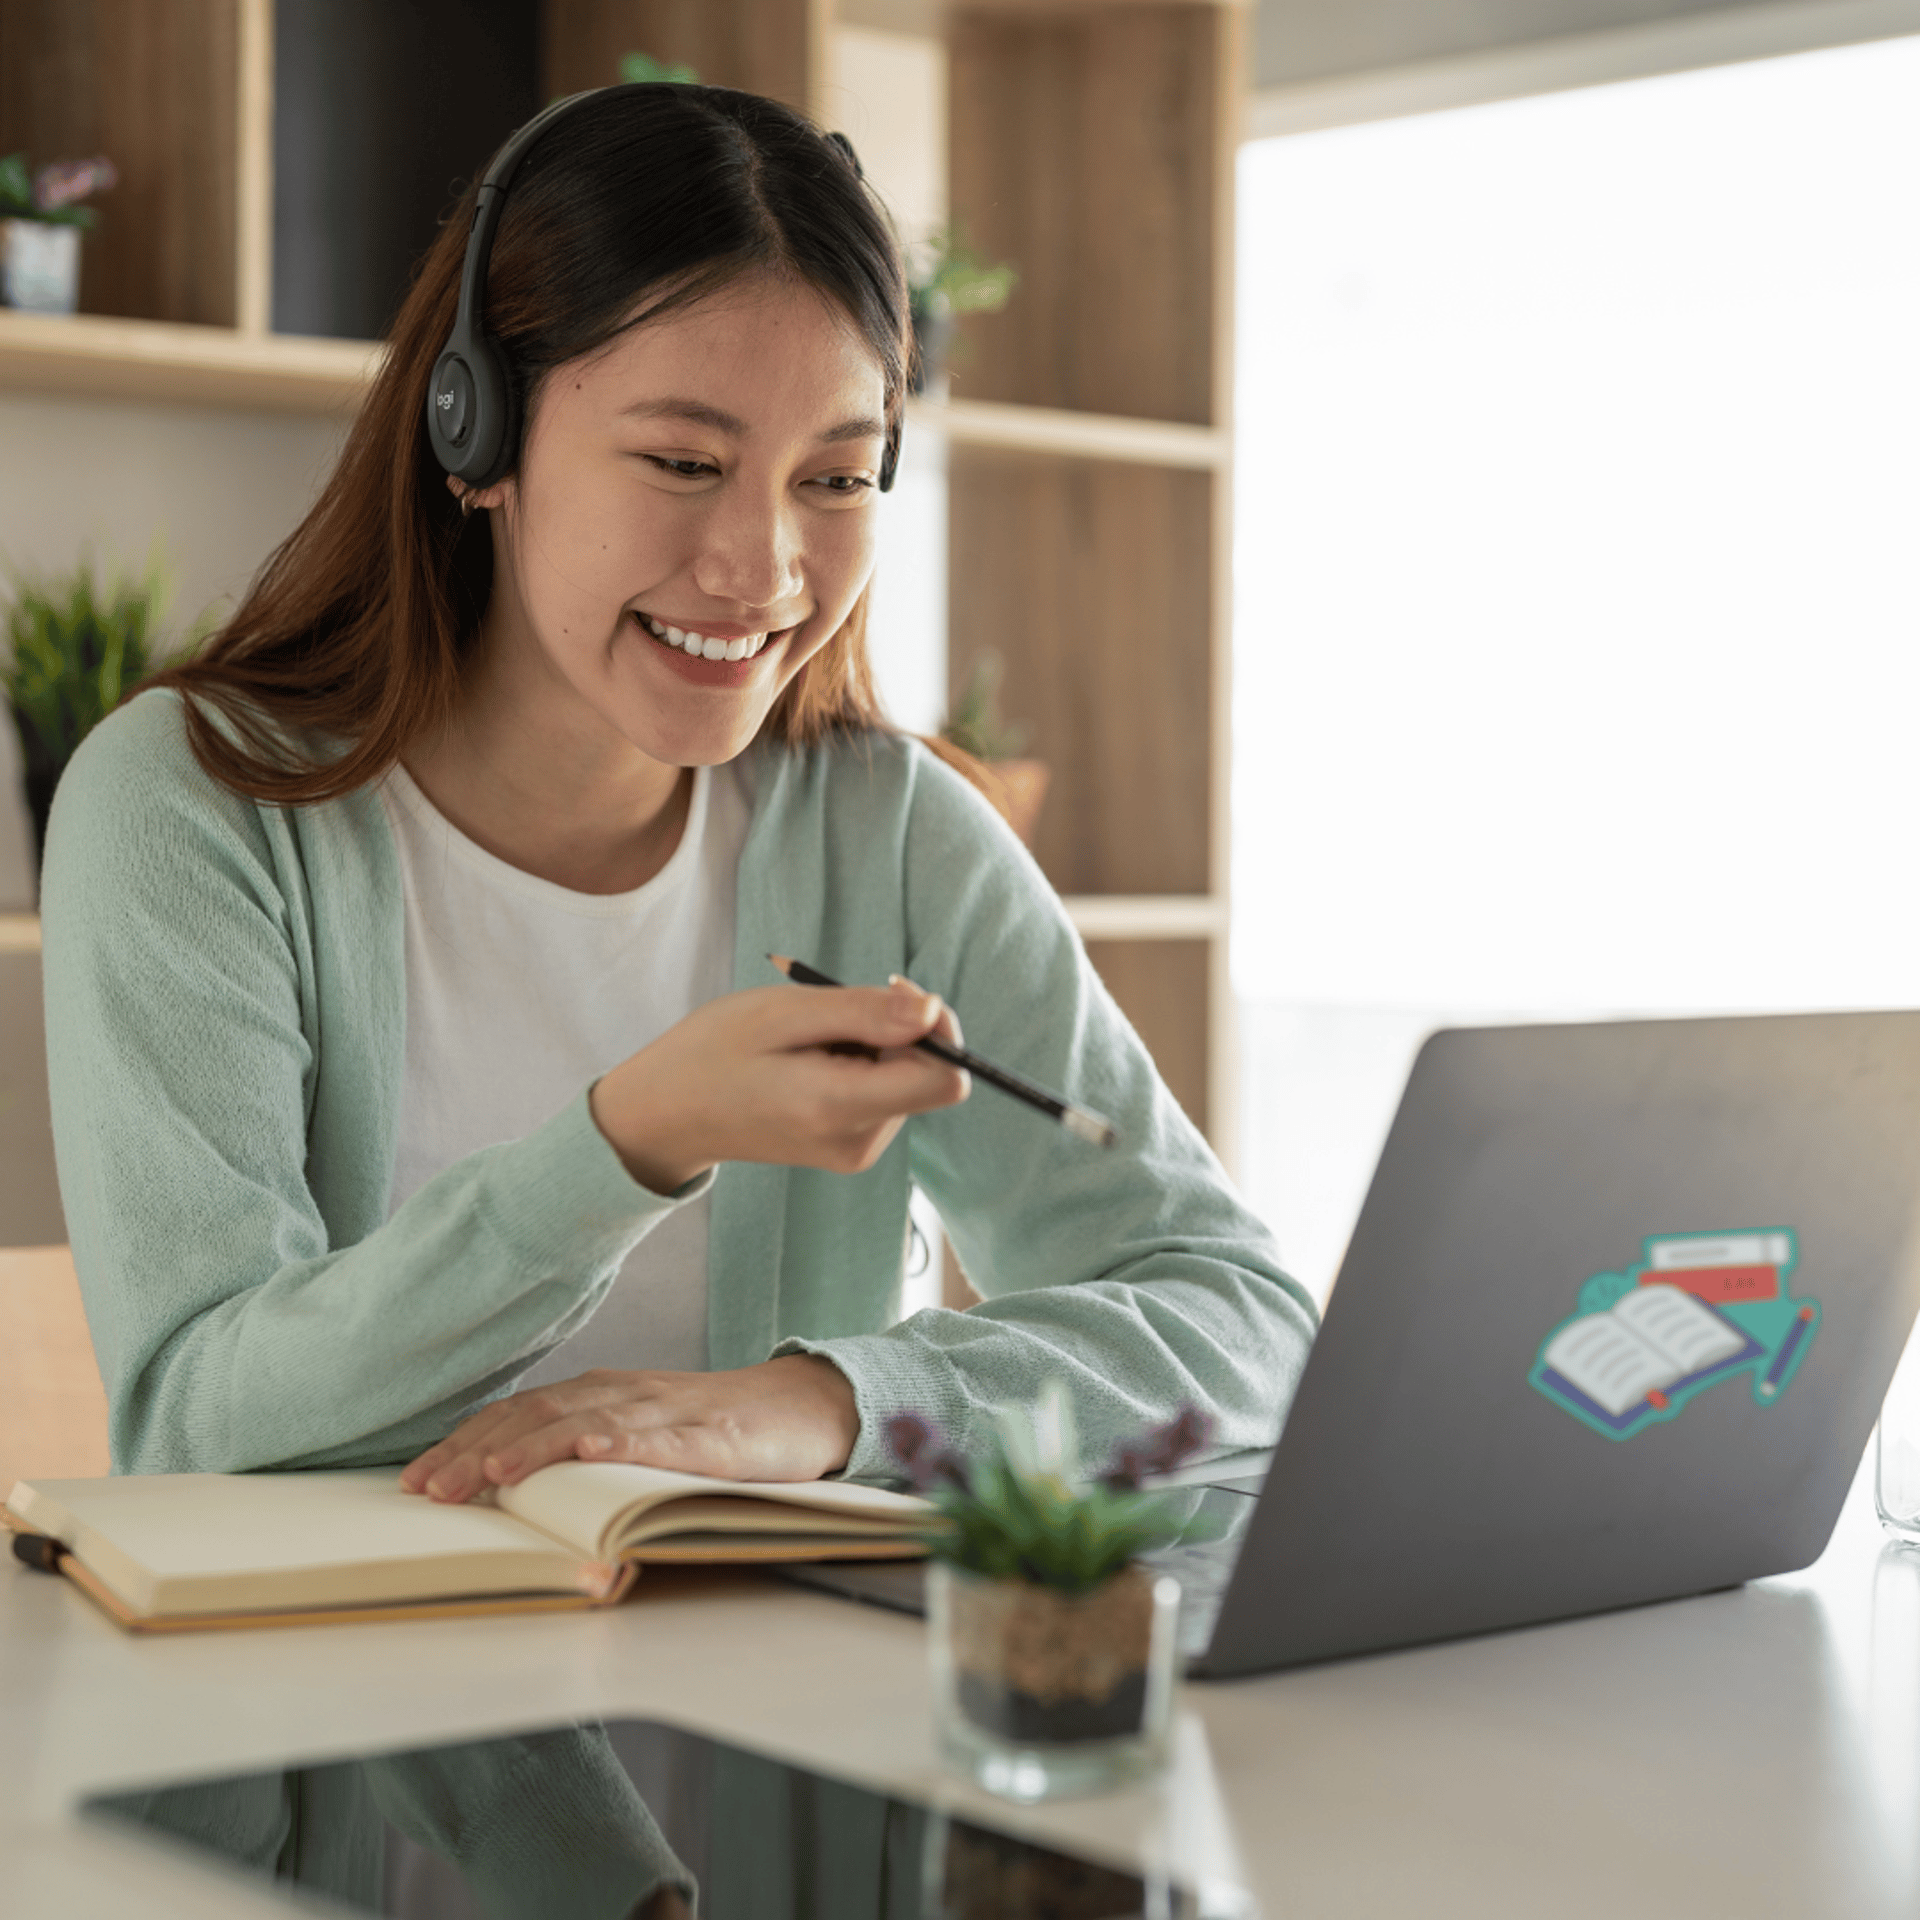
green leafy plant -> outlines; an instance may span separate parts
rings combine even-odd
[[[161,661],[156,634],[171,597],[170,580],[157,542],[139,576],[119,572],[102,582],[87,559],[69,575],[35,578],[13,575],[6,628],[7,650],[0,677],[20,740],[25,781],[37,848],[43,848],[47,813],[59,776],[84,737]],[[212,624],[211,608],[190,629],[185,647],[195,646]]]
[[[944,227],[907,250],[910,303],[916,318],[943,318],[964,313],[997,312],[1004,308],[1018,282],[1018,272],[1009,262],[990,266],[969,249],[959,228]]]
[[[997,651],[988,647],[977,655],[966,686],[940,736],[963,751],[989,763],[1017,758],[1027,745],[1028,729],[1005,719],[1000,711],[1000,691],[1005,675],[1005,661]]]
[[[623,56],[619,64],[619,78],[624,83],[699,84],[699,75],[693,67],[684,63],[665,63],[644,52],[634,51]]]
[[[1037,1416],[1031,1423],[1009,1410],[998,1418],[996,1439],[983,1457],[970,1460],[959,1456],[931,1422],[912,1412],[896,1413],[885,1426],[889,1446],[939,1517],[924,1537],[931,1555],[982,1578],[1028,1582],[1076,1596],[1093,1591],[1139,1555],[1190,1534],[1190,1499],[1142,1490],[1148,1476],[1171,1471],[1210,1443],[1212,1423],[1192,1407],[1119,1452],[1106,1472],[1091,1486],[1074,1486],[1067,1474],[1075,1449],[1065,1394],[1056,1383],[1043,1392]]]
[[[24,151],[0,158],[0,219],[21,219],[90,229],[99,221],[97,209],[78,204],[92,194],[112,187],[118,178],[114,166],[104,156],[82,161],[53,162],[31,173]]]

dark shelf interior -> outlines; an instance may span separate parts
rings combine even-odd
[[[543,104],[540,70],[543,20],[540,0],[276,0],[275,47],[273,328],[280,332],[367,339],[384,336],[426,251],[460,194],[505,137]]]

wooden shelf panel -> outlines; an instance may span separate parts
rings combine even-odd
[[[1121,461],[1187,469],[1214,470],[1227,468],[1231,459],[1231,435],[1225,430],[1164,421],[992,402],[959,400],[947,402],[909,401],[906,418],[911,428],[940,434],[953,444]]]
[[[1062,901],[1075,927],[1087,941],[1168,940],[1205,940],[1226,934],[1228,911],[1226,901],[1203,896],[1073,896]],[[0,913],[0,953],[39,951],[41,940],[39,918],[32,913]]]
[[[1076,895],[1063,898],[1063,906],[1084,940],[1206,940],[1224,936],[1228,926],[1228,904],[1224,899],[1202,895],[1124,896],[1120,895]]]
[[[331,413],[356,407],[379,367],[385,349],[372,343],[238,332],[228,328],[104,318],[90,315],[50,316],[0,310],[0,389],[296,413]]]
[[[33,390],[300,413],[333,411],[356,404],[378,371],[384,349],[379,343],[264,333],[87,315],[47,316],[0,310],[0,390]],[[1198,470],[1223,469],[1232,456],[1226,432],[1163,422],[980,402],[909,402],[908,419],[913,430],[941,434],[949,443]]]

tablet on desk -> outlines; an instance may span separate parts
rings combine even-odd
[[[493,1739],[221,1779],[178,1783],[89,1801],[86,1816],[146,1830],[286,1888],[325,1894],[352,1910],[407,1920],[471,1920],[506,1913],[646,1915],[655,1885],[681,1887],[705,1920],[1049,1920],[1252,1920],[1253,1901],[1233,1887],[1194,1888],[1056,1848],[652,1721],[561,1726]]]

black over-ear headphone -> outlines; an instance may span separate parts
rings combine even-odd
[[[429,436],[440,466],[471,489],[485,488],[506,475],[517,452],[519,399],[500,352],[481,325],[490,252],[508,187],[527,152],[553,122],[579,102],[617,89],[594,89],[553,102],[510,137],[491,160],[479,187],[463,265],[454,327],[434,366],[427,406]],[[877,484],[882,492],[891,490],[899,459],[900,427],[897,417],[889,426]],[[825,136],[847,159],[857,176],[864,177],[850,140],[837,133]]]

